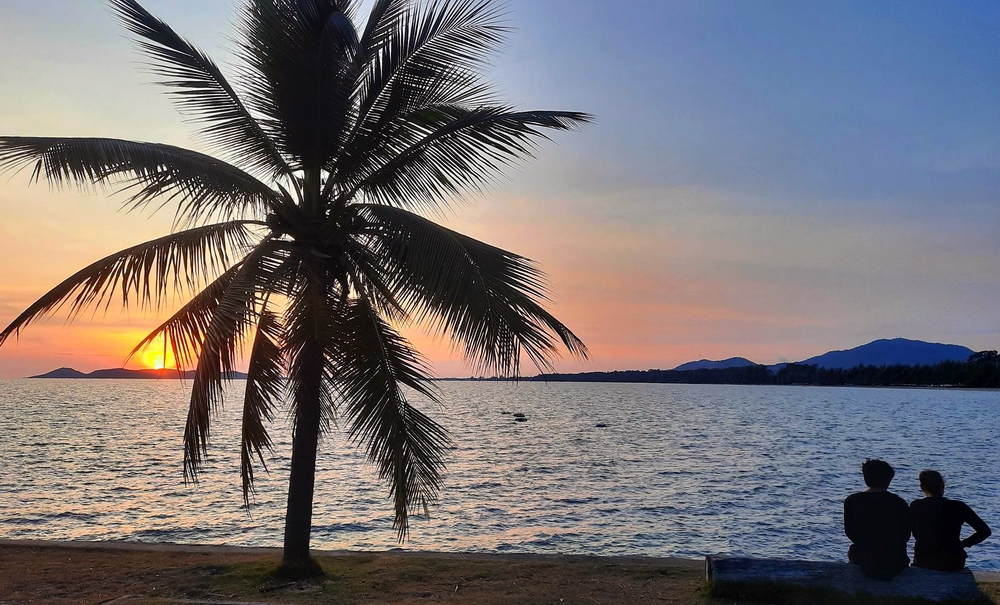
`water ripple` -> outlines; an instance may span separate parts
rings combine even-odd
[[[452,432],[455,441],[439,502],[413,521],[407,549],[696,557],[708,553],[842,560],[848,545],[841,526],[842,498],[861,487],[859,463],[868,456],[884,457],[898,468],[893,489],[909,500],[919,496],[915,477],[922,468],[938,468],[948,477],[948,494],[970,503],[994,528],[1000,528],[1000,393],[982,391],[661,385],[441,383],[445,407],[428,410]],[[280,546],[291,433],[282,421],[272,427],[276,450],[259,482],[251,518],[242,505],[239,474],[239,398],[236,390],[213,430],[210,454],[199,484],[183,483],[181,441],[189,386],[175,381],[0,381],[0,537],[93,540],[109,539]],[[317,548],[388,549],[396,547],[391,501],[359,449],[335,434],[324,440],[318,466],[313,542]],[[970,567],[1000,570],[1000,538],[970,550]],[[512,413],[524,413],[530,421],[516,423]]]

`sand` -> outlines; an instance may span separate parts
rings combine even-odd
[[[268,575],[280,561],[280,551],[272,549],[96,542],[61,543],[26,541],[0,541],[0,605],[26,604],[133,605],[141,604],[256,603],[299,605],[323,603],[354,604],[394,603],[403,604],[453,603],[458,604],[636,604],[717,605],[737,602],[710,598],[704,585],[704,564],[700,561],[649,558],[457,554],[401,552],[368,553],[318,552],[314,554],[328,574],[321,582],[277,583]],[[1000,584],[981,581],[980,586],[993,602],[1000,602]],[[986,580],[1000,580],[987,574]]]
[[[103,543],[48,543],[7,541],[0,543],[0,604],[48,603],[93,605],[111,603],[123,605],[214,602],[307,604],[316,603],[383,603],[422,604],[443,602],[460,604],[569,603],[618,603],[705,604],[712,602],[703,592],[703,564],[697,560],[503,555],[463,555],[424,553],[314,553],[329,576],[321,582],[285,585],[269,580],[267,572],[278,564],[280,552],[273,549],[258,549]]]

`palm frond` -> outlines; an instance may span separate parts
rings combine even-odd
[[[395,508],[395,527],[401,542],[408,534],[410,510],[425,506],[436,497],[444,464],[442,456],[450,443],[446,430],[409,403],[402,388],[407,387],[433,400],[436,396],[431,386],[428,368],[418,353],[361,298],[347,304],[339,320],[335,379],[346,407],[345,414],[349,421],[349,436],[355,441],[365,446],[369,460],[377,469],[380,479],[389,485]]]
[[[484,92],[477,74],[494,47],[502,41],[507,29],[500,23],[501,11],[484,0],[446,0],[427,3],[423,7],[409,2],[380,2],[375,5],[360,45],[357,80],[352,96],[357,115],[335,164],[327,167],[331,173],[351,175],[357,173],[357,166],[366,160],[368,150],[376,147],[387,127],[397,115],[409,113],[431,102],[440,88],[453,88],[457,81],[470,89],[463,97],[471,103]]]
[[[241,442],[241,473],[244,502],[249,512],[251,494],[253,490],[254,472],[253,465],[255,455],[266,472],[264,450],[271,450],[272,443],[265,424],[272,420],[274,407],[283,395],[284,385],[282,374],[282,354],[280,345],[282,327],[277,316],[266,308],[260,314],[249,361],[242,419]]]
[[[223,403],[223,382],[231,378],[247,331],[258,317],[260,307],[265,297],[281,287],[276,277],[282,258],[275,243],[268,238],[248,254],[236,275],[226,289],[214,311],[210,323],[205,331],[195,373],[184,436],[184,476],[195,481],[208,447],[211,416]]]
[[[484,82],[479,73],[459,68],[424,75],[418,82],[411,78],[406,78],[378,113],[377,119],[354,131],[334,161],[326,167],[331,176],[327,184],[327,196],[337,187],[350,187],[353,179],[389,161],[399,152],[428,134],[426,116],[439,116],[442,111],[447,112],[457,109],[494,106],[499,102],[491,84]]]
[[[338,149],[351,115],[350,92],[352,88],[354,59],[358,48],[358,37],[348,13],[352,7],[343,3],[288,0],[250,0],[242,11],[239,27],[238,54],[246,65],[240,81],[249,105],[263,117],[261,123],[283,152],[296,160],[297,168],[320,168]]]
[[[252,213],[263,214],[280,201],[279,195],[269,187],[240,169],[210,156],[181,148],[167,145],[98,138],[0,137],[0,173],[34,163],[33,179],[45,178],[54,188],[72,184],[85,190],[93,186],[117,186],[130,195],[126,204],[136,208],[159,200],[160,206],[177,201],[177,217],[191,221],[213,216],[227,219]]]
[[[362,51],[357,57],[367,62],[377,51],[396,26],[400,18],[404,15],[411,4],[413,0],[376,0],[372,7],[363,33],[358,44]]]
[[[573,112],[541,111],[516,112],[504,107],[486,107],[470,110],[455,106],[435,106],[417,112],[384,137],[392,145],[370,155],[374,165],[364,167],[361,174],[350,177],[353,181],[340,198],[347,200],[362,192],[370,201],[408,208],[432,208],[467,189],[476,189],[488,183],[490,178],[519,158],[531,156],[534,141],[547,138],[542,129],[569,130],[591,120],[590,115]]]
[[[244,164],[251,170],[264,172],[273,177],[280,175],[288,176],[292,173],[285,160],[243,103],[215,63],[201,51],[179,35],[168,25],[151,14],[135,0],[109,0],[113,9],[125,27],[132,33],[139,36],[138,45],[152,60],[154,73],[165,79],[161,83],[169,88],[182,111],[193,115],[206,125],[201,132],[219,149],[230,155],[233,160]]]
[[[393,3],[385,8],[389,18],[385,24],[378,22],[373,26],[369,44],[376,45],[369,59],[368,70],[363,75],[356,94],[359,113],[355,129],[363,130],[381,121],[381,114],[397,99],[406,97],[408,93],[425,87],[427,80],[458,69],[478,70],[502,41],[508,29],[501,24],[502,11],[490,0],[439,0],[425,4],[424,9],[412,4],[406,8]]]
[[[216,310],[226,292],[231,285],[243,264],[241,261],[229,269],[194,297],[173,315],[147,335],[128,355],[126,362],[148,347],[160,337],[164,337],[164,347],[170,347],[178,372],[195,366],[196,358],[202,347],[206,333]]]
[[[43,316],[57,310],[68,302],[72,319],[86,308],[104,305],[107,309],[116,293],[125,308],[137,297],[140,308],[156,307],[165,302],[173,284],[173,291],[192,290],[229,266],[231,256],[247,247],[251,241],[251,234],[247,227],[248,221],[232,221],[225,223],[207,225],[176,233],[125,249],[102,259],[77,272],[41,297],[13,321],[0,335],[0,345],[12,336],[17,336],[24,327]]]
[[[400,304],[413,311],[416,319],[459,343],[467,359],[478,369],[502,376],[515,376],[519,373],[521,351],[525,352],[538,369],[549,370],[557,351],[552,335],[558,337],[571,354],[585,358],[589,354],[583,342],[541,306],[547,301],[544,277],[532,261],[442,227],[424,218],[401,209],[380,205],[357,205],[372,226],[369,243],[372,254],[381,260],[392,290],[400,293]]]

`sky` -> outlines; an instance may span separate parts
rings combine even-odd
[[[509,172],[496,190],[458,206],[443,219],[448,226],[537,260],[550,277],[553,311],[589,345],[591,360],[561,359],[559,371],[670,368],[688,360],[743,356],[760,363],[794,360],[883,338],[900,337],[960,344],[976,350],[1000,348],[1000,2],[620,0],[612,4],[587,0],[507,0],[507,17],[514,30],[489,76],[520,108],[586,111],[598,120],[580,132],[557,134],[530,163]],[[184,120],[142,70],[141,59],[100,0],[0,1],[0,135],[107,136],[199,147]],[[6,325],[35,298],[84,265],[118,249],[170,231],[172,213],[123,213],[118,198],[29,185],[23,174],[0,177],[0,323]],[[120,366],[131,347],[157,322],[157,314],[112,311],[67,324],[62,316],[34,326],[0,350],[0,379],[68,366],[84,370]],[[144,4],[224,64],[231,63],[232,0],[149,0]],[[410,333],[442,377],[471,373],[448,345],[420,332]],[[133,367],[156,365],[155,352],[134,360]]]

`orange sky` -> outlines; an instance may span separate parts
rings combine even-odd
[[[862,344],[872,313],[853,314],[854,303],[828,297],[825,290],[755,275],[754,264],[780,266],[780,273],[817,272],[815,256],[823,257],[836,242],[850,238],[855,255],[875,254],[873,241],[889,238],[906,247],[865,267],[866,278],[882,285],[855,289],[858,305],[881,305],[886,337],[899,335],[899,325],[935,302],[932,298],[901,303],[898,288],[906,289],[914,278],[905,267],[918,253],[911,244],[933,245],[932,234],[915,235],[908,230],[854,225],[811,236],[808,247],[794,241],[765,239],[769,226],[789,219],[728,212],[706,215],[701,211],[710,201],[693,202],[694,191],[658,192],[666,198],[674,197],[672,215],[640,226],[600,223],[582,213],[562,213],[572,200],[549,200],[545,203],[498,193],[458,211],[449,224],[475,236],[541,260],[550,275],[556,313],[588,343],[594,355],[589,364],[566,360],[557,365],[561,371],[640,368],[668,368],[692,359],[743,355],[764,363],[807,357],[827,350],[811,343],[828,341],[830,349]],[[169,227],[168,216],[117,213],[112,199],[68,193],[51,194],[43,187],[24,189],[18,178],[3,186],[8,219],[0,230],[0,321],[8,322],[36,296],[85,263]],[[0,350],[0,373],[9,378],[66,366],[84,370],[119,366],[130,349],[157,323],[157,317],[139,313],[84,316],[69,328],[60,317],[28,328],[21,340]],[[964,280],[975,274],[999,269],[994,258],[965,258],[966,267],[934,266],[930,255],[913,272],[920,279]],[[462,376],[471,373],[446,345],[413,330],[409,336],[430,357],[439,376]],[[926,326],[926,331],[902,335],[950,341],[942,326]],[[131,367],[152,366],[159,350],[140,357]],[[826,267],[827,278],[837,287],[837,268]],[[793,256],[781,247],[803,245]],[[809,225],[788,225],[790,233]]]
[[[996,110],[996,5],[965,11],[938,3],[872,10],[867,3],[848,3],[836,10],[820,3],[793,3],[779,10],[757,4],[700,2],[622,2],[615,12],[600,11],[607,27],[593,28],[593,11],[566,11],[561,3],[510,0],[511,15],[519,28],[493,74],[500,87],[525,107],[592,111],[599,121],[581,132],[557,135],[525,168],[513,170],[497,190],[456,210],[445,221],[453,228],[537,260],[550,276],[556,314],[585,340],[594,355],[589,363],[562,360],[559,371],[668,368],[693,359],[744,356],[761,363],[795,360],[881,338],[903,337],[965,345],[977,350],[1000,347],[1000,326],[994,309],[1000,296],[1000,209],[995,200],[1000,180],[1000,124]],[[183,120],[137,66],[137,55],[100,2],[54,0],[50,3],[7,3],[0,12],[0,134],[118,137],[198,147]],[[119,212],[117,201],[96,193],[50,192],[45,185],[28,188],[25,173],[0,177],[0,323],[5,324],[46,290],[93,259],[170,230],[172,215]],[[157,323],[157,316],[111,314],[66,327],[60,317],[29,328],[20,341],[0,348],[0,378],[19,377],[67,365],[84,370],[119,366],[135,342]],[[149,0],[148,5],[226,64],[231,0]],[[444,343],[411,333],[442,377],[470,373]]]

